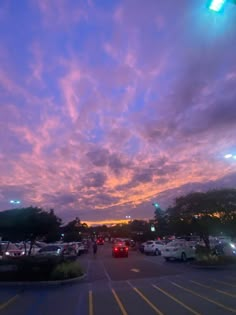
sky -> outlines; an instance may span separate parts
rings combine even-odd
[[[153,202],[158,202],[163,209],[174,203],[175,198],[190,192],[236,186],[236,159],[224,159],[226,153],[236,154],[236,6],[228,4],[222,14],[211,13],[206,6],[206,0],[39,0],[1,0],[0,7],[0,211],[12,208],[9,200],[20,200],[22,208],[32,205],[48,209],[52,208],[65,222],[79,216],[82,221],[90,224],[123,220],[128,214],[133,219],[152,219],[154,211]]]

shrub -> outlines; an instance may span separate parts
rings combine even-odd
[[[78,262],[65,262],[60,264],[55,267],[51,274],[51,279],[54,280],[62,280],[74,278],[83,275],[82,269],[81,268]]]

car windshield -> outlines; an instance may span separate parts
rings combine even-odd
[[[150,245],[154,244],[153,243],[153,241],[149,241],[145,244]]]

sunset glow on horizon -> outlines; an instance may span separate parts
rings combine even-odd
[[[236,186],[236,160],[224,157],[236,156],[236,88],[236,26],[236,10],[225,10],[225,14],[213,16],[207,9],[204,1],[178,0],[178,5],[173,7],[173,0],[158,1],[154,0],[85,0],[32,0],[12,1],[2,0],[0,6],[1,39],[0,56],[0,210],[11,209],[10,200],[21,200],[21,208],[32,205],[54,210],[65,222],[79,216],[82,222],[105,224],[124,222],[127,213],[134,219],[152,218],[154,211],[153,202],[158,202],[163,209],[171,205],[176,197],[194,191]]]

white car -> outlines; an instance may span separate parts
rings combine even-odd
[[[148,255],[148,254],[157,255],[161,255],[161,252],[163,248],[164,244],[160,241],[147,241],[144,246],[144,253]]]
[[[180,259],[183,261],[187,261],[187,259],[194,258],[195,258],[195,247],[196,243],[192,241],[176,240],[169,242],[167,245],[163,246],[161,253],[167,262],[168,261],[172,259]]]

